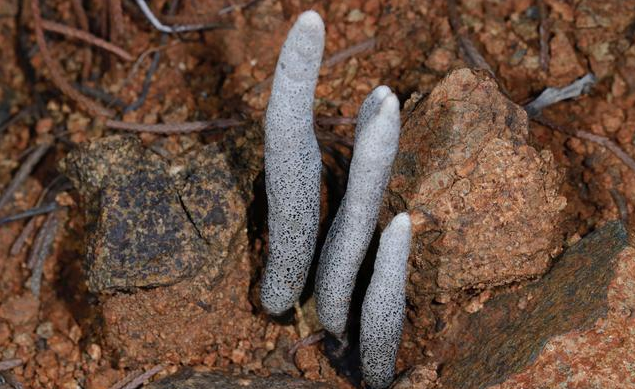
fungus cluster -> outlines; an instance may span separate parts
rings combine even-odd
[[[300,297],[315,250],[319,218],[321,158],[313,126],[313,101],[324,45],[324,25],[319,15],[314,10],[302,13],[290,31],[282,48],[276,68],[271,95],[265,118],[265,175],[269,214],[269,256],[262,279],[261,300],[264,308],[273,315],[279,315],[290,309]],[[356,277],[376,226],[380,206],[398,147],[400,124],[398,98],[385,86],[379,86],[366,98],[359,112],[354,147],[346,193],[328,234],[319,260],[316,287],[318,316],[323,327],[343,343],[345,337],[350,303]],[[400,339],[405,307],[405,281],[411,234],[409,216],[404,213],[397,215],[382,234],[374,272],[363,303],[360,342],[363,375],[367,383],[374,388],[385,388],[392,382],[396,355]]]

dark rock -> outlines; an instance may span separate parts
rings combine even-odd
[[[597,348],[599,344],[611,342],[613,332],[602,323],[608,317],[612,321],[610,311],[622,311],[616,307],[624,302],[612,301],[611,295],[626,287],[632,290],[635,285],[633,255],[620,256],[629,245],[627,232],[619,221],[610,223],[581,240],[556,261],[552,269],[540,280],[517,290],[494,297],[478,312],[471,314],[463,311],[453,320],[453,324],[441,341],[440,353],[442,366],[440,380],[444,388],[482,388],[502,382],[531,365],[542,352],[556,355],[550,369],[543,369],[543,375],[551,380],[546,383],[537,379],[538,374],[530,368],[528,375],[535,382],[526,386],[515,386],[528,380],[515,381],[504,387],[569,387],[560,383],[578,380],[573,370],[579,370],[587,374],[597,369],[596,374],[607,376],[588,358],[584,368],[573,367],[562,371],[564,355],[573,357],[582,348]],[[545,351],[545,345],[561,334],[569,334],[570,341],[556,342]],[[620,331],[626,339],[621,343],[633,345],[633,335],[620,324]],[[614,369],[633,378],[633,372],[629,373],[618,363],[614,363]],[[582,341],[585,330],[589,330],[593,341]],[[632,353],[631,346],[625,346],[629,351],[624,354]],[[560,370],[559,375],[554,375],[554,370]],[[597,387],[623,387],[610,385]],[[601,328],[591,330],[595,326]]]
[[[217,275],[232,242],[231,236],[241,227],[244,217],[244,204],[236,192],[235,182],[229,174],[223,155],[212,145],[198,148],[171,162],[144,148],[136,138],[113,135],[82,146],[68,154],[61,164],[61,169],[73,182],[83,199],[86,212],[87,249],[85,265],[90,291],[99,292],[171,285],[196,274],[204,268]]]

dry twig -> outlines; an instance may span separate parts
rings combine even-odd
[[[2,380],[6,383],[1,385],[0,387],[3,389],[23,389],[23,385],[22,385],[11,371],[7,370],[5,371],[0,371],[0,380]]]
[[[349,58],[367,50],[371,50],[374,49],[377,40],[373,37],[356,44],[347,48],[337,52],[324,61],[323,65],[327,67],[331,67],[348,59]]]
[[[629,226],[629,215],[627,202],[623,195],[615,188],[611,188],[609,191],[618,209],[619,214],[621,220],[625,223],[623,224]]]
[[[127,376],[122,380],[116,383],[108,389],[135,389],[142,384],[147,380],[155,375],[161,371],[165,369],[166,365],[160,364],[141,374],[136,371],[132,373]]]
[[[456,0],[447,0],[447,6],[450,23],[457,37],[461,53],[465,61],[471,69],[472,68],[486,70],[494,78],[496,78],[494,71],[477,49],[465,30],[462,25],[458,11]]]
[[[8,359],[10,360],[6,360],[0,361],[0,371],[10,370],[12,369],[23,365],[23,361],[20,359]]]
[[[569,85],[561,88],[547,88],[535,99],[524,106],[524,108],[530,117],[539,116],[544,108],[564,100],[577,97],[586,92],[595,84],[596,80],[595,76],[591,73],[589,73],[583,77],[578,79]]]
[[[71,0],[74,12],[77,18],[77,21],[81,29],[86,32],[89,32],[89,23],[88,18],[82,4],[82,0]],[[90,47],[86,47],[84,50],[84,61],[82,71],[82,79],[87,80],[90,76],[91,69],[92,65],[92,52]]]
[[[144,0],[136,0],[137,4],[151,24],[158,30],[165,33],[176,33],[201,30],[222,27],[226,27],[226,25],[216,23],[206,24],[177,25],[168,26],[163,24],[154,14],[148,5]]]
[[[123,23],[123,13],[121,0],[109,0],[110,29],[110,38],[111,42],[117,42],[120,36],[123,36],[124,32]]]
[[[257,3],[260,0],[251,0],[242,4],[236,5],[230,5],[221,9],[221,10],[216,13],[191,14],[179,15],[163,15],[159,13],[159,19],[165,24],[169,25],[182,24],[180,25],[195,24],[203,25],[205,24],[210,25],[218,22],[218,17],[234,11],[245,9]]]
[[[64,185],[58,186],[59,182],[64,182],[65,177],[61,175],[51,181],[42,191],[35,205],[35,208],[41,206],[43,202],[53,200],[59,191],[67,189]],[[32,217],[23,228],[20,234],[13,243],[10,250],[10,255],[13,256],[17,255],[21,250],[25,243],[28,237],[32,234],[36,227],[37,220],[39,220],[39,217]],[[67,185],[71,184],[67,181],[65,181]]]
[[[635,160],[631,157],[614,142],[606,137],[594,134],[581,130],[570,129],[555,123],[539,115],[538,117],[531,118],[538,123],[555,130],[578,138],[587,140],[606,148],[610,151],[627,166],[635,172]]]
[[[114,120],[106,120],[106,126],[115,129],[137,132],[142,132],[162,134],[169,134],[188,133],[214,129],[221,129],[240,125],[245,123],[244,122],[236,119],[217,119],[209,121],[205,121],[178,123],[153,124],[131,123]]]
[[[15,192],[29,175],[35,166],[42,158],[50,148],[51,144],[40,144],[33,150],[22,164],[0,198],[0,210],[10,200]]]
[[[120,47],[95,36],[93,34],[51,21],[46,20],[42,20],[42,26],[45,30],[59,33],[69,37],[81,40],[89,44],[103,49],[109,51],[127,61],[133,61],[134,57],[124,49]]]
[[[56,202],[52,202],[43,206],[38,206],[22,212],[1,218],[0,219],[0,225],[28,218],[35,216],[49,213],[61,208]]]
[[[337,52],[328,58],[323,62],[323,66],[331,67],[346,60],[367,50],[372,50],[375,46],[376,42],[376,38],[370,38],[368,39],[349,47]],[[273,82],[273,76],[271,76],[257,84],[253,88],[253,90],[256,94],[261,92]]]
[[[316,343],[324,339],[326,334],[325,330],[321,330],[317,332],[297,341],[289,350],[288,353],[289,358],[293,359],[296,353],[299,349]]]
[[[114,116],[114,112],[104,107],[98,103],[85,96],[73,88],[63,75],[63,71],[61,66],[58,62],[54,60],[47,46],[42,25],[42,19],[39,4],[39,0],[31,0],[31,6],[32,14],[34,22],[34,26],[36,39],[38,45],[43,59],[47,66],[51,76],[51,80],[65,95],[74,100],[82,107],[92,114],[99,116],[111,117]]]
[[[30,288],[34,296],[39,296],[40,292],[44,264],[46,259],[49,255],[52,246],[58,229],[59,221],[57,214],[54,212],[48,214],[46,219],[36,237],[33,246],[27,265],[32,269]]]
[[[549,48],[550,24],[548,11],[546,5],[543,0],[536,0],[539,15],[540,23],[539,27],[540,47],[540,60],[541,68],[546,72],[549,68],[550,55]]]
[[[110,387],[109,389],[121,389],[126,385],[131,382],[134,378],[141,374],[142,372],[138,370],[134,370],[128,374],[122,379],[117,382]]]

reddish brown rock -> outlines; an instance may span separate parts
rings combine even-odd
[[[561,31],[557,31],[551,40],[550,45],[550,53],[549,72],[551,79],[549,84],[555,86],[564,86],[569,84],[585,74],[585,70],[579,62],[574,48],[570,41],[565,33]]]
[[[495,82],[483,75],[466,69],[451,72],[431,93],[425,101],[416,102],[403,125],[399,152],[396,158],[382,216],[383,224],[397,212],[408,210],[413,220],[413,241],[408,295],[416,310],[415,326],[428,328],[434,321],[427,313],[432,298],[445,303],[465,289],[480,290],[539,276],[549,268],[552,257],[561,249],[562,237],[558,229],[559,216],[567,201],[557,193],[562,178],[549,151],[539,152],[527,144],[527,116],[523,109],[509,100],[499,92]]]
[[[30,293],[24,293],[26,294],[11,297],[0,305],[0,319],[4,319],[14,326],[33,325],[35,327],[39,305],[39,300]]]
[[[635,327],[632,312],[635,308],[635,250],[630,245],[626,230],[620,222],[612,222],[581,240],[556,261],[552,269],[539,281],[492,298],[479,312],[472,314],[463,311],[452,320],[434,353],[443,367],[439,379],[444,388],[484,388],[494,384],[496,389],[528,388],[578,388],[585,387],[630,388],[635,384],[635,374],[631,367],[635,361]]]

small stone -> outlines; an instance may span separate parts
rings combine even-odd
[[[358,9],[353,9],[348,15],[346,19],[346,21],[350,23],[358,22],[363,21],[366,15],[360,10]]]
[[[19,333],[15,335],[14,339],[14,343],[20,346],[25,347],[31,349],[33,348],[35,343],[33,339],[29,333]]]
[[[82,333],[81,328],[77,325],[73,325],[70,330],[68,335],[71,341],[76,344],[78,343],[82,335]]]
[[[453,60],[455,59],[454,52],[443,47],[436,47],[425,61],[425,65],[434,70],[440,72],[447,72],[451,65]]]
[[[48,345],[50,349],[60,356],[60,358],[68,358],[73,352],[75,346],[71,340],[63,336],[58,334],[54,334],[48,341]]]
[[[4,319],[11,323],[14,327],[27,324],[33,322],[37,319],[37,315],[39,306],[39,302],[36,297],[29,293],[26,293],[22,295],[9,297],[0,307],[0,318]]]
[[[48,321],[39,325],[36,329],[36,334],[42,338],[44,339],[48,339],[52,336],[54,332],[53,323],[49,321]]]
[[[555,35],[551,40],[550,45],[551,59],[550,57],[549,67],[550,75],[558,80],[558,84],[563,85],[568,84],[585,74],[585,71],[578,61],[575,50],[565,33],[557,31]]]
[[[90,356],[92,360],[97,361],[101,360],[102,352],[101,347],[96,344],[92,343],[88,346],[87,351],[88,355]]]

